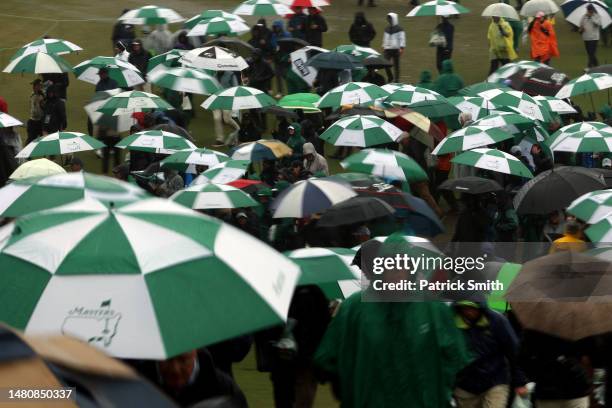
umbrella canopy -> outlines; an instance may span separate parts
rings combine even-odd
[[[351,54],[333,51],[328,51],[317,54],[307,60],[306,65],[309,66],[320,69],[351,70],[364,67],[363,66],[359,59]]]
[[[64,73],[71,72],[72,68],[70,64],[62,58],[57,55],[44,53],[40,51],[22,55],[10,61],[3,71],[6,73],[31,73],[35,74],[54,73]]]
[[[470,10],[459,4],[451,1],[443,0],[435,0],[433,1],[429,1],[413,8],[406,16],[408,17],[423,16],[446,16],[464,14],[469,13]]]
[[[229,156],[221,152],[206,148],[197,148],[190,150],[184,150],[178,151],[167,157],[160,162],[161,167],[166,166],[179,169],[183,171],[190,165],[214,166],[223,162],[230,160]]]
[[[201,106],[206,109],[213,110],[219,109],[224,110],[233,110],[256,109],[276,105],[276,100],[264,92],[254,88],[245,86],[236,86],[229,88],[220,90],[206,99]]]
[[[332,51],[336,52],[350,55],[356,58],[361,62],[364,63],[364,60],[371,56],[375,57],[376,56],[380,56],[380,53],[374,49],[368,47],[364,47],[352,44],[348,45],[341,45],[336,47]]]
[[[533,96],[540,95],[551,96],[555,96],[560,89],[569,81],[569,77],[565,74],[551,67],[542,67],[534,69],[521,70],[509,77],[510,85],[513,89],[521,91]]]
[[[342,202],[334,205],[325,211],[320,219],[317,223],[317,227],[331,227],[361,223],[394,214],[394,208],[379,198],[371,197],[361,197],[357,196]]]
[[[585,168],[572,166],[564,166],[542,172],[521,187],[514,199],[514,207],[519,214],[548,214],[554,211],[566,208],[571,202],[585,193],[606,188],[603,176],[594,173]]]
[[[547,65],[536,61],[526,60],[519,60],[521,61],[507,63],[488,76],[487,81],[489,83],[498,83],[503,82],[507,79],[521,71],[528,71],[537,69],[542,68],[547,68]],[[482,90],[478,91],[482,93]]]
[[[278,140],[272,139],[261,139],[257,141],[242,143],[231,151],[231,158],[235,160],[246,160],[252,162],[269,159],[270,160],[275,160],[292,154],[292,149],[284,143]]]
[[[525,130],[531,128],[536,127],[537,123],[531,119],[519,113],[504,112],[500,111],[491,114],[475,121],[472,125],[479,126],[494,127],[503,130],[503,131],[513,133],[514,128],[521,130]]]
[[[479,97],[457,96],[447,98],[448,102],[453,105],[462,112],[469,113],[473,120],[477,120],[486,116],[490,114],[495,108],[494,104],[485,98]]]
[[[596,0],[566,0],[561,5],[562,11],[567,21],[576,26],[580,26],[581,21],[583,17],[587,12],[587,7],[590,5],[594,7],[601,20],[601,28],[604,29],[612,23],[612,19],[609,12],[609,7],[605,2]]]
[[[141,84],[145,82],[139,69],[135,66],[128,62],[115,57],[98,56],[82,62],[74,67],[74,73],[77,79],[96,85],[99,81],[99,68],[106,68],[110,78],[116,81],[119,87],[130,87]]]
[[[277,39],[277,44],[279,48],[279,51],[287,51],[292,52],[301,48],[309,46],[309,44],[307,41],[300,38],[288,37],[284,37],[286,38],[281,38]]]
[[[21,180],[33,177],[38,177],[66,173],[65,169],[56,163],[45,158],[41,158],[27,161],[19,166],[9,177],[10,180]]]
[[[491,89],[491,90],[480,92],[479,96],[489,100],[498,107],[507,107],[514,108],[519,112],[532,119],[547,122],[550,118],[550,114],[541,104],[526,93],[514,90],[506,91],[499,89]]]
[[[246,173],[250,162],[247,160],[228,160],[211,167],[199,175],[192,181],[191,185],[207,183],[222,184],[226,184],[239,179]]]
[[[326,0],[283,0],[281,1],[291,7],[300,7],[307,8],[314,7],[318,8],[330,5],[330,3]]]
[[[487,90],[497,89],[504,90],[512,90],[504,84],[495,82],[478,82],[480,83],[473,84],[465,87],[458,91],[458,94],[464,96],[480,97],[480,93]]]
[[[71,172],[24,179],[15,181],[0,189],[0,217],[18,217],[38,211],[49,209],[87,198],[99,200],[107,206],[113,206],[139,200],[148,196],[147,192],[134,184],[125,182],[109,177],[80,172]]]
[[[595,92],[607,89],[612,87],[612,75],[603,73],[587,73],[566,83],[557,93],[555,96],[560,99],[569,98],[573,96]]]
[[[606,64],[602,65],[599,65],[599,66],[587,69],[587,71],[585,72],[592,73],[605,73],[612,74],[612,64]]]
[[[161,87],[170,89],[181,92],[209,95],[223,89],[217,79],[199,70],[191,68],[170,68],[166,70],[159,70],[148,75],[148,81]]]
[[[4,128],[16,126],[22,126],[23,124],[22,122],[6,113],[2,112],[0,112],[0,128]]]
[[[386,86],[382,86],[385,90],[389,89],[390,95],[383,102],[398,105],[405,105],[410,106],[416,103],[426,101],[446,101],[445,98],[436,92],[425,88],[417,87],[410,85],[403,85],[400,87],[392,90]]]
[[[198,37],[202,36],[223,35],[241,35],[251,30],[249,28],[243,21],[232,19],[228,19],[221,17],[215,17],[208,20],[204,20],[195,25],[187,34],[187,36]]]
[[[385,120],[371,115],[355,115],[342,118],[337,121],[325,130],[319,137],[331,144],[337,146],[351,146],[366,147],[395,142],[399,138],[403,131]]]
[[[241,71],[247,68],[248,65],[244,59],[228,49],[216,46],[207,46],[209,47],[197,48],[186,53],[181,57],[180,62],[187,66],[195,68],[217,71]]]
[[[350,264],[354,256],[356,251],[348,248],[331,248],[309,247],[283,253],[299,266],[301,273],[298,285],[308,285],[326,283],[359,278],[359,272],[353,270]]]
[[[73,154],[77,152],[100,149],[107,145],[90,136],[82,133],[74,132],[57,132],[48,135],[39,137],[31,142],[14,157],[19,158],[25,158],[49,156],[56,155]]]
[[[594,224],[607,217],[612,211],[612,189],[607,189],[605,190],[598,190],[587,193],[575,199],[567,208],[567,212],[582,220],[588,224]]]
[[[224,48],[244,57],[248,57],[251,56],[255,49],[252,45],[236,37],[231,37],[223,36],[211,40],[204,43],[204,47],[212,46],[216,46]]]
[[[125,24],[144,25],[149,25],[170,24],[184,21],[185,19],[172,9],[152,5],[148,5],[136,9],[130,10],[117,19]]]
[[[526,17],[535,17],[539,12],[543,12],[545,15],[549,15],[556,14],[559,10],[559,8],[554,1],[550,0],[530,0],[524,4],[520,11],[520,15]]]
[[[375,99],[385,97],[389,95],[387,91],[376,85],[363,82],[351,82],[339,86],[329,91],[323,95],[317,104],[317,107],[322,108],[331,107],[336,108],[345,105],[355,105],[373,102]]]
[[[576,132],[568,135],[564,137],[555,139],[549,146],[554,151],[561,151],[577,153],[580,152],[611,152],[612,144],[612,129],[606,128],[608,129],[596,130],[591,130]]]
[[[220,17],[224,18],[228,20],[237,20],[245,22],[243,18],[235,14],[229,13],[222,10],[217,10],[213,9],[211,10],[207,10],[189,19],[184,23],[184,27],[190,29],[202,21],[211,19],[216,17]]]
[[[384,111],[385,117],[390,118],[395,118],[399,117],[401,121],[407,122],[415,127],[410,136],[422,143],[433,149],[435,143],[441,141],[444,137],[439,127],[435,124],[426,116],[409,108],[402,107],[400,108],[393,108]]]
[[[262,16],[281,16],[293,14],[293,11],[285,4],[276,0],[247,0],[240,4],[232,13],[239,15]]]
[[[390,67],[393,65],[391,62],[382,56],[370,56],[365,58],[362,62],[363,62],[364,67],[371,67],[375,69],[380,69]]]
[[[586,229],[585,233],[591,242],[609,244],[612,240],[612,218],[609,214],[597,222]]]
[[[60,39],[44,38],[42,39],[36,40],[25,45],[16,52],[11,58],[11,61],[23,55],[39,52],[42,52],[47,54],[62,55],[83,50],[82,48],[72,42]]]
[[[576,113],[576,110],[567,102],[561,99],[551,96],[547,96],[537,95],[533,98],[550,111],[559,114],[559,115]]]
[[[135,133],[124,138],[120,142],[115,145],[116,148],[140,151],[152,153],[172,154],[182,150],[188,149],[192,151],[198,148],[192,142],[182,136],[169,132],[161,130],[149,130]]]
[[[494,3],[487,6],[482,12],[481,16],[486,17],[499,17],[503,18],[507,20],[512,20],[519,21],[520,18],[515,8],[505,3]]]
[[[306,179],[297,182],[281,192],[271,204],[270,208],[274,210],[273,218],[304,218],[316,213],[320,213],[328,209],[334,205],[357,195],[349,185],[331,180],[314,178]]]
[[[92,123],[92,124],[97,125],[120,132],[126,132],[130,130],[131,126],[135,123],[135,119],[130,115],[125,115],[115,116],[98,112],[98,109],[106,103],[109,98],[122,92],[120,88],[111,90],[96,92],[88,104],[83,107]]]
[[[604,317],[612,312],[612,305],[608,298],[612,270],[610,263],[577,252],[563,251],[554,254],[538,258],[523,265],[521,271],[512,283],[506,296],[523,327],[573,341],[611,331],[610,320]]]
[[[495,192],[503,190],[502,186],[494,180],[480,177],[470,176],[453,179],[449,179],[445,181],[438,186],[438,189],[443,190],[455,191],[461,193],[477,195],[491,192]]]
[[[200,347],[281,323],[286,319],[289,304],[300,272],[292,262],[261,241],[229,225],[167,200],[152,198],[112,209],[94,201],[86,200],[27,216],[0,230],[0,236],[4,237],[0,260],[2,270],[1,287],[13,287],[12,294],[1,298],[0,320],[29,333],[64,333],[88,340],[114,357],[163,360]],[[250,256],[236,257],[237,248]],[[200,324],[192,325],[195,318]]]
[[[516,157],[505,152],[496,149],[478,148],[477,149],[466,151],[451,159],[452,162],[496,172],[529,178],[533,177],[529,169]]]
[[[252,207],[260,205],[250,195],[237,188],[222,184],[218,185],[209,183],[203,183],[190,186],[173,194],[169,199],[189,208],[196,209],[220,209],[233,208]]]
[[[96,111],[109,114],[116,116],[130,114],[137,112],[143,112],[157,110],[171,110],[173,107],[157,95],[140,91],[125,91],[111,97]]]
[[[611,127],[604,123],[591,121],[592,122],[580,122],[567,125],[563,127],[558,130],[549,138],[547,142],[549,145],[568,136],[578,132],[593,130],[601,130],[609,132],[612,132],[612,127]]]
[[[495,127],[471,125],[453,132],[440,142],[431,153],[433,155],[442,155],[456,152],[469,150],[498,143],[504,140],[513,138],[513,135]]]
[[[358,172],[375,175],[384,178],[406,181],[410,183],[414,182],[427,180],[428,178],[426,173],[414,159],[400,152],[383,149],[364,149],[357,153],[353,154],[341,162],[342,167],[350,171]]]
[[[298,78],[303,80],[308,85],[312,87],[317,76],[318,70],[314,67],[306,64],[309,60],[318,54],[328,52],[329,50],[323,48],[312,46],[307,46],[290,53],[291,72]]]
[[[402,252],[405,252],[414,255],[414,257],[422,256],[434,258],[444,255],[433,243],[426,239],[421,237],[408,235],[404,235],[400,233],[395,233],[388,236],[381,236],[373,238],[372,240],[377,241],[385,245],[389,245],[389,247],[398,249]]]
[[[182,66],[180,59],[188,50],[175,49],[166,52],[155,56],[150,58],[148,62],[147,69],[148,76],[158,71],[163,71],[167,68],[173,68]]]
[[[315,105],[320,99],[319,95],[310,93],[297,93],[295,94],[290,94],[285,96],[278,101],[278,106],[285,108],[292,109],[300,109],[306,112],[321,112]]]

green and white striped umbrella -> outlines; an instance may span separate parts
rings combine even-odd
[[[155,56],[149,59],[147,67],[147,72],[149,76],[157,71],[163,71],[169,68],[174,68],[183,66],[180,59],[188,50],[175,49],[166,52]]]
[[[340,53],[352,55],[362,62],[366,58],[373,56],[378,56],[381,54],[373,48],[359,46],[357,45],[351,44],[349,45],[342,45],[338,46],[331,51],[334,51]]]
[[[491,111],[495,109],[495,105],[490,101],[481,97],[459,96],[447,98],[448,102],[452,104],[462,112],[468,113],[472,116],[472,120],[477,120],[482,118],[491,114]]]
[[[12,288],[0,298],[0,320],[29,334],[63,334],[76,336],[100,348],[110,355],[121,358],[163,360],[185,352],[284,322],[299,273],[298,267],[281,254],[254,237],[216,219],[198,213],[168,200],[151,198],[110,210],[94,200],[86,200],[24,217],[0,230],[0,288]]]
[[[337,146],[349,146],[366,147],[395,142],[399,138],[403,131],[385,120],[372,115],[354,115],[339,119],[322,133],[319,137],[331,144]]]
[[[101,91],[95,92],[90,102],[83,107],[92,123],[92,124],[100,126],[119,132],[127,132],[137,121],[130,115],[113,116],[96,111],[107,102],[109,98],[122,92],[122,89],[118,88],[105,91]]]
[[[150,196],[147,192],[134,184],[121,181],[117,179],[83,172],[72,172],[40,177],[35,177],[17,180],[0,189],[0,217],[18,217],[38,211],[45,210],[88,198],[96,199],[108,206],[114,206],[138,200]]]
[[[149,5],[134,9],[129,11],[122,15],[118,20],[123,22],[124,24],[147,25],[156,25],[177,23],[186,20],[172,9],[153,5]]]
[[[31,73],[35,74],[54,73],[64,73],[71,72],[72,68],[69,63],[57,55],[49,54],[42,52],[33,52],[35,53],[25,54],[10,61],[3,71],[6,73]]]
[[[547,109],[532,97],[525,93],[524,92],[512,90],[508,91],[500,89],[491,89],[479,93],[478,95],[489,100],[498,107],[505,107],[516,108],[516,111],[532,119],[547,122],[550,120],[550,114]]]
[[[387,236],[379,236],[371,239],[380,242],[386,245],[393,244],[400,244],[400,248],[403,246],[416,257],[429,257],[433,258],[445,255],[431,242],[428,239],[416,236],[404,235],[398,232]]]
[[[250,195],[235,187],[222,184],[218,184],[205,183],[203,184],[197,184],[176,192],[169,199],[189,208],[196,209],[223,209],[234,208],[253,207],[259,205]]]
[[[162,130],[149,130],[135,133],[124,138],[120,142],[115,145],[116,148],[164,154],[172,154],[185,149],[194,150],[198,148],[192,142],[180,135]]]
[[[37,138],[31,142],[14,157],[19,158],[24,158],[41,157],[55,155],[71,154],[83,151],[94,150],[102,148],[107,145],[90,136],[82,133],[74,132],[56,132],[51,134]]]
[[[523,177],[530,178],[534,178],[529,169],[517,158],[514,156],[496,149],[482,148],[466,151],[451,159],[452,162],[491,171]]]
[[[205,109],[214,110],[218,109],[225,110],[235,110],[254,109],[276,105],[276,101],[266,93],[255,88],[244,86],[235,86],[217,92],[206,99],[201,106]]]
[[[224,18],[228,20],[234,20],[245,21],[241,17],[235,14],[229,13],[222,10],[206,10],[200,14],[193,17],[189,19],[184,23],[184,27],[190,29],[199,23],[205,20],[209,20],[216,17],[220,17]]]
[[[361,82],[351,82],[339,86],[329,91],[321,97],[316,106],[319,108],[336,108],[345,105],[356,105],[373,102],[375,99],[385,97],[389,95],[389,93],[380,87],[369,83]]]
[[[551,112],[554,112],[560,115],[567,114],[571,114],[576,113],[576,110],[567,102],[561,99],[555,97],[549,96],[537,95],[533,98],[541,104]]]
[[[364,149],[357,153],[353,154],[341,162],[342,167],[350,171],[374,175],[379,177],[412,182],[428,180],[427,174],[414,159],[400,152],[384,149]]]
[[[166,166],[183,170],[190,165],[214,166],[220,163],[230,160],[229,156],[221,152],[206,148],[197,148],[192,150],[184,150],[178,151],[167,157],[160,162],[161,166]]]
[[[442,140],[431,153],[433,155],[440,155],[469,150],[498,143],[505,140],[513,138],[513,134],[504,131],[495,127],[471,125],[453,132]]]
[[[226,184],[239,179],[242,178],[247,171],[250,161],[246,160],[229,160],[213,166],[199,175],[192,181],[191,185],[203,184],[203,183]]]
[[[316,284],[331,283],[343,280],[357,280],[360,276],[359,269],[355,270],[351,263],[355,255],[356,251],[352,249],[344,248],[333,248],[311,247],[284,252],[284,254],[300,267],[301,273],[298,285],[311,285]]]
[[[98,109],[98,112],[109,114],[116,116],[130,114],[137,112],[143,112],[157,110],[171,110],[173,107],[157,95],[140,91],[126,91],[109,98],[107,102]]]
[[[0,112],[0,128],[4,128],[16,126],[22,126],[23,124],[22,122],[15,118],[3,112]]]
[[[429,1],[413,8],[406,16],[408,17],[423,16],[446,16],[464,14],[469,13],[470,10],[459,4],[451,1],[443,0],[435,0],[433,1]]]
[[[593,130],[601,131],[612,132],[612,127],[606,124],[601,122],[590,121],[588,122],[580,122],[567,125],[563,127],[558,130],[546,141],[549,146],[557,141],[565,138],[572,134],[579,132]]]
[[[295,13],[285,4],[276,0],[248,0],[241,3],[238,7],[233,10],[233,13],[237,15],[262,16],[283,16]]]
[[[567,212],[575,216],[588,224],[594,224],[605,218],[612,213],[612,189],[605,190],[599,190],[587,193],[574,200],[567,208]]]
[[[544,68],[548,67],[547,65],[536,61],[526,60],[520,60],[520,61],[508,63],[499,68],[488,77],[487,82],[491,83],[495,83],[502,82],[507,79],[521,70],[534,70],[540,68]]]
[[[475,121],[473,125],[493,127],[498,128],[506,132],[517,133],[515,129],[524,130],[535,127],[538,125],[535,121],[519,113],[514,113],[499,111],[495,111],[489,115]]]
[[[148,78],[149,82],[159,86],[181,92],[209,95],[223,89],[217,79],[201,71],[191,68],[170,68],[166,70],[158,70],[149,74]]]
[[[139,69],[132,64],[114,57],[98,56],[82,62],[74,67],[74,73],[77,79],[96,85],[100,79],[98,74],[100,68],[106,68],[111,79],[115,80],[120,87],[132,87],[141,84],[145,82]]]
[[[83,49],[72,42],[60,39],[43,38],[43,39],[36,40],[25,45],[16,52],[11,58],[11,61],[23,55],[39,52],[42,52],[48,54],[61,55],[80,51]]]
[[[446,101],[446,99],[436,92],[431,90],[410,85],[403,85],[403,86],[393,91],[383,102],[403,106],[408,106],[415,103],[426,101]]]
[[[593,73],[589,74],[585,74],[566,83],[557,93],[554,97],[561,99],[569,98],[578,95],[590,93],[612,88],[612,75],[605,73]]]
[[[612,242],[612,217],[609,213],[605,217],[585,230],[585,233],[591,242],[598,243],[603,243],[607,244]]]
[[[604,152],[611,152],[612,144],[612,129],[603,129],[601,130],[591,130],[576,132],[560,138],[555,139],[550,145],[551,150],[577,153],[582,152],[591,152],[595,153]]]
[[[250,31],[249,27],[243,22],[239,20],[231,20],[221,17],[216,17],[211,19],[202,21],[195,25],[187,34],[187,36],[194,36],[198,37],[202,36],[221,35],[240,35]]]

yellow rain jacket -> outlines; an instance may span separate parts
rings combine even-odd
[[[517,55],[513,47],[513,31],[510,25],[502,18],[500,18],[499,23],[491,22],[488,31],[488,39],[490,47],[490,59],[502,59],[513,60],[517,58]]]

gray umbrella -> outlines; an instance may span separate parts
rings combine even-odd
[[[393,214],[395,210],[388,204],[379,198],[369,197],[354,197],[333,206],[324,212],[320,220],[318,221],[317,226],[324,227],[329,227],[359,223],[387,216]]]
[[[332,51],[318,54],[308,60],[307,65],[321,69],[335,69],[340,70],[349,69],[351,70],[364,67],[358,59],[351,55]]]
[[[455,191],[456,192],[468,194],[481,194],[503,190],[503,187],[497,182],[495,180],[472,176],[467,176],[454,179],[449,179],[445,181],[438,186],[438,189],[443,190]]]

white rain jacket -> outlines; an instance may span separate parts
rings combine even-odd
[[[386,27],[384,31],[382,47],[386,50],[389,49],[400,49],[405,48],[406,44],[405,39],[405,33],[402,27],[398,25],[398,17],[397,13],[388,13],[387,16],[388,20],[390,20],[390,24]]]

